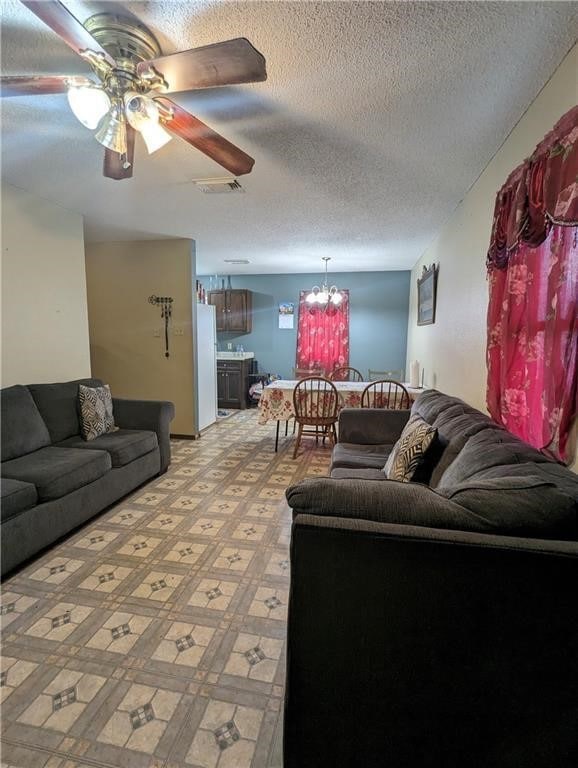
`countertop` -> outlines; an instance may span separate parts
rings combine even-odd
[[[225,352],[216,352],[216,360],[229,360],[233,361],[254,359],[254,352],[236,352],[229,351]]]

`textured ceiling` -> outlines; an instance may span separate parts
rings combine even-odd
[[[573,44],[578,28],[578,3],[399,2],[66,2],[81,21],[99,10],[113,10],[136,15],[155,32],[165,53],[240,36],[247,37],[267,58],[267,82],[177,95],[174,99],[253,156],[256,161],[252,174],[240,178],[246,194],[203,196],[191,179],[227,175],[223,169],[177,138],[150,158],[142,144],[137,145],[134,179],[117,182],[101,177],[102,148],[70,112],[64,95],[4,99],[2,103],[2,173],[5,180],[85,215],[87,241],[172,237],[195,238],[200,273],[320,272],[324,255],[332,256],[332,272],[411,268]],[[2,0],[2,74],[88,73],[85,64],[17,0]],[[225,258],[248,258],[251,264],[238,268],[223,264]]]

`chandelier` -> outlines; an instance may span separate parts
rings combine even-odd
[[[311,291],[306,297],[305,301],[311,311],[320,310],[326,310],[331,307],[333,310],[337,309],[343,300],[343,295],[338,289],[336,285],[329,287],[328,280],[328,262],[331,257],[321,257],[325,263],[325,274],[324,281],[322,286],[314,285]]]

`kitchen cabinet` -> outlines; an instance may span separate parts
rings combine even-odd
[[[217,360],[217,389],[218,407],[223,408],[244,409],[247,407],[249,384],[249,376],[257,367],[257,362],[253,359],[235,361],[227,360],[228,361]]]
[[[251,291],[244,289],[227,289],[227,290],[208,291],[208,303],[216,306],[216,326],[218,332],[250,333],[252,329],[252,298]]]

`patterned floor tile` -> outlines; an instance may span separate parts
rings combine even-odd
[[[189,533],[194,535],[214,538],[218,536],[222,527],[225,525],[225,521],[214,518],[200,517],[189,529]]]
[[[263,716],[263,711],[214,699],[208,703],[205,713],[186,756],[186,762],[205,768],[234,768],[250,768]]]
[[[148,558],[155,548],[161,543],[161,539],[156,538],[140,534],[130,537],[116,552],[121,555],[143,558]]]
[[[19,618],[37,604],[38,598],[25,595],[10,591],[4,591],[0,597],[0,626],[2,630],[6,629],[12,622]]]
[[[188,605],[218,611],[224,611],[228,608],[232,598],[239,586],[238,582],[229,581],[214,579],[203,579],[193,593],[188,602]]]
[[[148,492],[134,499],[134,503],[140,505],[152,506],[156,507],[166,499],[166,494],[150,492]]]
[[[58,603],[26,630],[25,634],[31,636],[57,642],[61,642],[67,639],[92,613],[94,609],[89,607],[72,603]]]
[[[111,543],[117,539],[120,534],[118,532],[96,529],[72,542],[73,546],[95,552],[100,552],[107,548]]]
[[[283,641],[274,638],[240,633],[224,669],[225,674],[271,683],[274,679],[283,646]]]
[[[162,602],[167,601],[182,581],[183,577],[172,573],[153,571],[146,574],[132,594],[135,597]]]
[[[264,586],[265,587],[258,587],[248,610],[249,615],[268,619],[272,619],[280,621],[285,621],[287,617],[288,595],[288,590]]]
[[[135,526],[145,517],[150,513],[140,510],[129,508],[121,508],[110,517],[107,519],[107,523],[111,523],[122,526],[126,528]]]
[[[174,622],[166,632],[163,639],[153,653],[151,658],[156,660],[196,667],[201,660],[215,632],[214,628],[201,625],[195,625],[182,622]]]
[[[254,550],[240,549],[236,547],[222,547],[213,563],[214,568],[225,570],[233,572],[242,573],[246,571],[255,553]]]
[[[86,641],[86,647],[121,654],[127,654],[133,647],[151,623],[152,619],[148,617],[124,612],[116,612]]]
[[[120,566],[112,562],[109,562],[97,567],[79,586],[80,589],[85,589],[91,591],[110,593],[117,589],[120,584],[132,573],[132,568]]]
[[[57,557],[51,559],[45,564],[33,571],[28,577],[36,581],[41,581],[47,584],[56,585],[62,584],[65,581],[76,571],[84,565],[84,561],[61,557]]]
[[[193,541],[185,540],[178,540],[172,544],[170,549],[163,557],[164,560],[181,564],[194,565],[207,550],[207,545],[197,543]]]
[[[106,681],[104,677],[67,670],[63,670],[54,679],[18,718],[19,723],[58,731],[67,732],[84,711],[88,703],[91,702]]]
[[[0,695],[3,699],[4,763],[23,768],[98,768],[120,765],[131,768],[263,768],[280,765],[284,634],[289,588],[289,541],[291,513],[283,496],[287,485],[303,477],[326,473],[330,451],[307,444],[294,462],[291,458],[292,436],[281,440],[279,454],[273,451],[275,425],[258,426],[256,412],[248,409],[209,428],[200,441],[172,441],[173,462],[167,473],[136,492],[7,581],[0,599],[0,620],[5,644],[0,676]]]
[[[180,700],[180,695],[170,691],[134,684],[130,689],[99,735],[97,740],[108,744],[150,754],[154,752]]]
[[[38,666],[36,663],[18,659],[3,655],[0,659],[0,702],[4,702],[13,691],[21,685]]]

